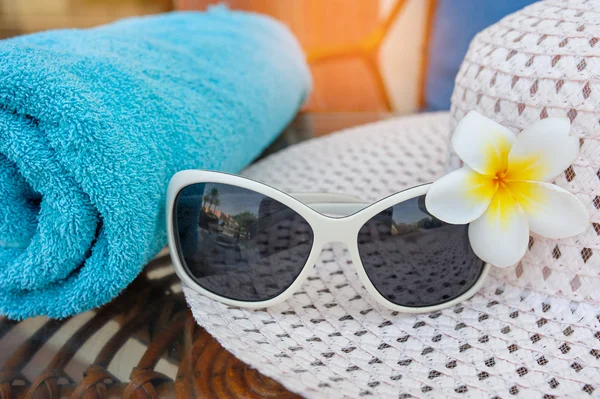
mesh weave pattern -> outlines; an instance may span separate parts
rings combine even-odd
[[[572,124],[572,134],[580,138],[580,154],[575,163],[556,179],[555,183],[576,195],[588,209],[592,222],[585,233],[578,236],[557,241],[538,237],[531,237],[528,251],[518,267],[495,271],[497,277],[523,287],[532,287],[547,294],[600,305],[600,195],[600,30],[600,0],[547,0],[532,5],[506,18],[477,35],[472,42],[458,74],[452,100],[450,129],[470,110],[475,110],[518,132],[540,119],[556,116],[568,117]],[[455,168],[459,160],[453,154],[451,164]]]
[[[290,390],[311,398],[402,397],[484,398],[501,397],[551,398],[556,397],[597,397],[600,393],[600,308],[589,303],[579,303],[512,285],[492,275],[481,291],[463,304],[438,312],[420,315],[402,314],[380,307],[362,286],[345,248],[337,243],[327,246],[305,284],[286,303],[266,309],[246,310],[218,303],[184,288],[185,294],[197,321],[239,358],[279,381]],[[448,114],[431,114],[392,120],[353,129],[297,145],[270,157],[247,170],[246,175],[288,192],[317,191],[342,192],[373,201],[407,187],[433,180],[443,173],[447,161],[446,138],[449,133]]]

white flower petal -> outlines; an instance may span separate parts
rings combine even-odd
[[[474,111],[470,111],[459,123],[451,139],[453,148],[464,163],[479,173],[490,176],[494,176],[498,173],[506,170],[508,159],[508,155],[516,138],[514,134],[508,129],[496,122]]]
[[[570,122],[568,118],[547,118],[537,122],[519,134],[509,154],[509,163],[507,179],[512,180],[547,181],[556,177],[576,160],[579,150],[579,138],[569,135],[570,129]]]
[[[553,184],[541,182],[511,182],[507,184],[513,196],[519,203],[526,215],[531,231],[542,236],[555,239],[570,237],[582,233],[589,226],[589,216],[585,207],[577,198],[567,191]]]
[[[448,223],[457,224],[466,224],[476,219],[483,214],[491,202],[496,186],[495,182],[488,177],[479,174],[465,166],[446,175],[434,182],[430,187],[426,196],[426,206],[428,211],[437,218]]]
[[[527,219],[524,212],[504,187],[499,187],[489,207],[483,215],[469,225],[469,237],[471,245],[476,255],[486,262],[498,267],[505,267],[513,265],[521,259],[526,251],[529,239],[529,229]]]

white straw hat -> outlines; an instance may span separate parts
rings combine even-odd
[[[502,277],[513,284],[521,286],[535,286],[536,291],[596,305],[600,303],[600,45],[600,0],[549,0],[538,3],[508,17],[478,35],[473,41],[459,71],[452,99],[451,128],[470,110],[475,110],[517,132],[546,117],[565,116],[571,120],[571,134],[580,138],[580,154],[575,163],[556,179],[555,183],[576,195],[587,208],[593,222],[584,234],[560,241],[534,237],[530,239],[529,251],[517,268],[504,270]],[[457,158],[453,153],[451,165],[456,166]]]
[[[445,173],[448,159],[447,139],[456,122],[472,108],[517,132],[542,117],[567,115],[572,120],[573,133],[581,138],[580,158],[555,182],[575,194],[586,206],[593,222],[585,233],[573,238],[558,241],[533,237],[528,253],[519,265],[506,269],[494,269],[478,295],[458,306],[429,314],[403,314],[380,307],[362,286],[343,246],[334,244],[326,248],[308,280],[293,297],[281,305],[259,310],[239,309],[211,300],[183,287],[197,322],[236,356],[295,392],[313,398],[364,397],[502,397],[552,398],[557,397],[600,397],[600,12],[600,1],[572,1],[546,0],[510,16],[476,36],[457,79],[451,114],[439,113],[400,118],[348,130],[297,145],[263,160],[246,171],[245,175],[288,192],[317,191],[342,192],[373,201],[404,188],[436,179]]]

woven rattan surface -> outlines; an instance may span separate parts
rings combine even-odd
[[[62,320],[38,319],[39,328],[29,328],[32,320],[19,322],[0,318],[0,398],[109,398],[118,397],[131,398],[186,397],[209,398],[296,398],[277,383],[247,366],[221,347],[218,342],[195,323],[182,295],[179,283],[173,271],[168,254],[160,254],[125,292],[109,304],[95,311]],[[128,362],[136,365],[126,372],[117,363],[125,357]],[[57,336],[62,334],[64,343],[59,346],[53,344]],[[143,350],[128,353],[128,347],[141,346]],[[114,327],[109,334],[99,334],[110,325]],[[162,368],[157,366],[160,362],[167,363]],[[67,328],[76,323],[78,328]],[[86,363],[81,359],[93,359]],[[15,341],[21,341],[16,345],[11,344]]]

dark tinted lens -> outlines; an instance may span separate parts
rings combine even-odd
[[[292,209],[264,195],[243,188],[222,184],[204,183],[187,186],[178,195],[174,209],[176,237],[179,256],[189,275],[202,287],[218,295],[232,299],[246,301],[261,301],[273,298],[290,286],[300,273],[308,258],[313,242],[313,232],[307,222]]]
[[[361,228],[358,238],[358,246],[361,260],[369,278],[377,290],[389,301],[402,306],[417,307],[432,306],[447,302],[463,294],[475,284],[482,272],[484,264],[472,251],[469,242],[466,225],[452,225],[444,223],[427,213],[425,206],[425,195],[405,201],[382,212],[371,219]]]

